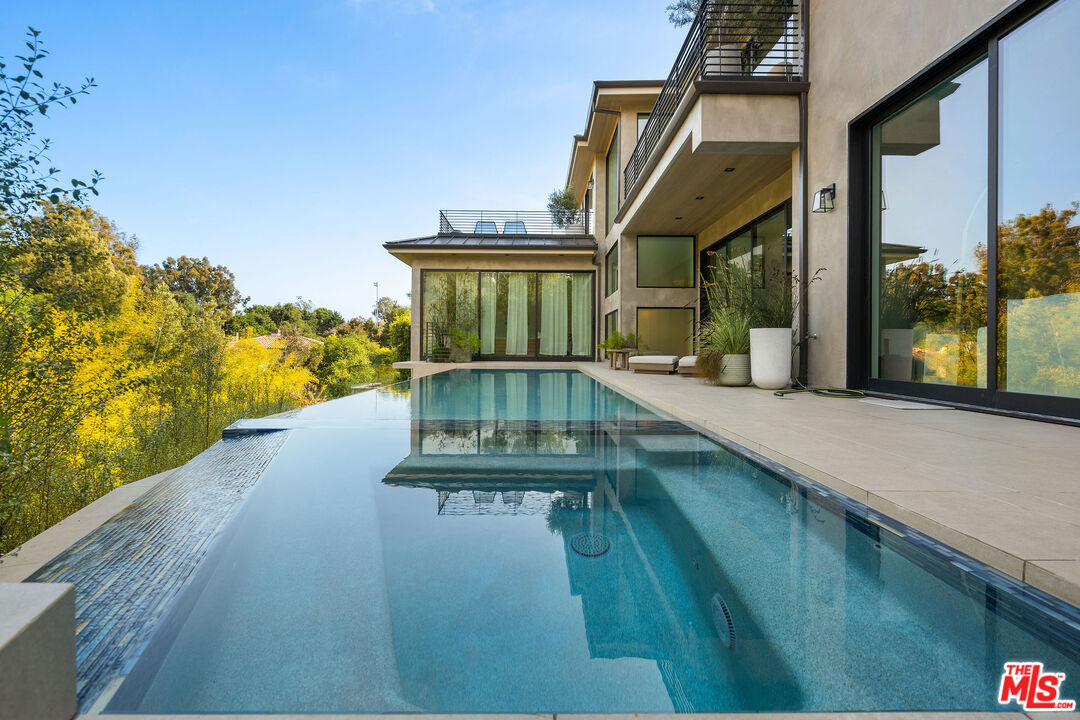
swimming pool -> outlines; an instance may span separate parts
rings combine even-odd
[[[1034,659],[1067,676],[1062,697],[1080,696],[1080,612],[782,468],[632,401],[577,371],[457,370],[413,381],[410,392],[370,392],[249,424],[240,432],[279,438],[277,453],[216,535],[137,653],[91,694],[107,689],[109,712],[178,713],[241,712],[488,713],[948,710],[994,710],[1004,662]]]

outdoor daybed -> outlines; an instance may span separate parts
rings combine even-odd
[[[640,355],[629,358],[629,368],[636,373],[645,373],[668,374],[674,372],[678,361],[678,357],[673,355]]]
[[[681,357],[678,362],[677,371],[680,375],[691,376],[701,376],[701,371],[697,364],[697,356],[695,355]]]

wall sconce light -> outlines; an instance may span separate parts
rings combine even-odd
[[[814,194],[812,205],[812,212],[817,213],[826,213],[834,210],[834,202],[836,194],[836,189],[835,182],[826,187],[821,189]]]

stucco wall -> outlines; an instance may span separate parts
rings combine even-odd
[[[808,228],[809,268],[827,267],[828,271],[810,288],[809,329],[820,337],[810,351],[810,378],[813,383],[842,384],[846,382],[848,238],[848,123],[939,58],[1012,3],[1007,0],[810,0],[810,82],[808,113],[808,183],[811,190],[837,183],[836,211],[827,214],[811,214]]]

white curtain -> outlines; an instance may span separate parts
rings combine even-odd
[[[493,355],[495,351],[496,317],[497,283],[497,276],[493,273],[482,273],[481,278],[481,316],[480,320],[481,342],[481,355]]]
[[[570,418],[567,414],[567,381],[569,373],[563,372],[548,372],[539,374],[539,403],[542,410],[538,420],[564,420]]]
[[[566,274],[540,274],[540,355],[563,356],[567,354],[567,337],[568,333],[567,320],[567,301],[568,291]]]
[[[493,420],[497,418],[496,409],[496,378],[494,373],[489,372],[479,374],[479,420]]]
[[[528,287],[528,275],[523,273],[510,273],[508,280],[508,296],[506,342],[506,355],[525,355],[528,351],[528,310],[529,306]]]
[[[571,341],[572,349],[571,354],[577,356],[592,355],[592,321],[593,317],[592,288],[592,276],[584,273],[577,273],[572,276],[572,296]]]
[[[528,419],[528,391],[529,375],[525,373],[508,373],[505,375],[506,409],[505,416],[499,419],[512,420],[523,420]]]

